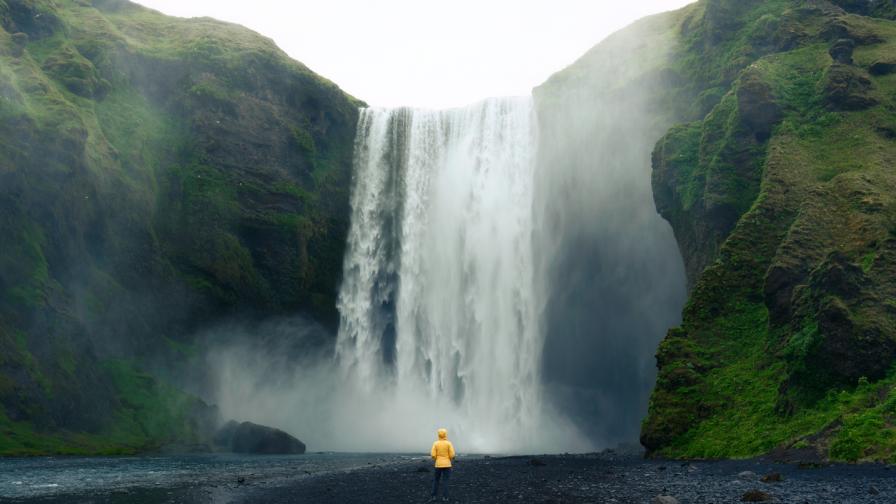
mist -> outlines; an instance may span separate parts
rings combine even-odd
[[[333,336],[321,326],[303,317],[292,317],[258,324],[234,323],[209,330],[201,336],[209,348],[204,364],[210,371],[209,381],[203,395],[218,406],[222,420],[234,419],[273,426],[287,431],[306,443],[309,451],[376,452],[425,453],[439,428],[446,427],[459,449],[467,453],[520,453],[536,447],[518,438],[518,433],[508,430],[501,438],[477,439],[473,431],[464,428],[466,421],[449,398],[420,400],[428,395],[422,391],[400,390],[389,387],[373,390],[347,373],[334,358]],[[575,427],[564,423],[569,432],[559,432],[553,422],[539,441],[543,448],[557,445],[571,450],[575,446],[559,444],[577,434]],[[518,449],[508,449],[516,437]]]
[[[640,426],[655,379],[655,350],[668,328],[677,325],[686,296],[686,282],[682,259],[669,224],[657,214],[651,188],[651,152],[656,141],[671,125],[670,117],[660,114],[665,75],[658,70],[672,47],[650,46],[646,41],[657,40],[645,35],[669,29],[657,26],[656,18],[644,20],[611,37],[577,62],[572,69],[561,72],[535,91],[540,133],[535,201],[535,248],[540,251],[537,276],[540,290],[547,292],[540,320],[545,337],[542,366],[545,390],[555,405],[587,433],[594,445],[603,446],[637,442]]]
[[[352,216],[339,301],[340,323],[337,335],[301,319],[262,327],[225,329],[207,358],[216,384],[212,398],[225,417],[264,423],[290,431],[314,450],[393,452],[425,450],[437,428],[446,427],[462,451],[489,453],[584,452],[636,441],[655,379],[655,351],[668,328],[677,325],[687,291],[683,263],[669,224],[657,214],[651,190],[651,151],[674,119],[658,101],[667,78],[660,69],[670,47],[644,45],[643,33],[662,31],[650,18],[605,41],[574,65],[535,90],[533,97],[491,99],[458,109],[362,109],[355,146]]]

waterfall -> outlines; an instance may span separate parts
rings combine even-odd
[[[534,284],[533,249],[533,187],[537,134],[532,99],[528,97],[487,100],[469,107],[442,111],[368,108],[361,111],[355,148],[355,184],[352,199],[352,218],[339,303],[341,318],[335,357],[345,377],[372,399],[381,423],[403,426],[394,438],[413,434],[430,438],[436,426],[447,426],[469,450],[496,451],[559,448],[556,443],[574,438],[541,401],[539,373],[544,338],[537,319],[539,300]]]

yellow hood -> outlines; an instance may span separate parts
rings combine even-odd
[[[437,432],[438,434],[438,438],[441,440],[443,440],[447,438],[447,430],[443,428],[439,428]]]

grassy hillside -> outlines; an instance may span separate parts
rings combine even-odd
[[[896,256],[896,173],[896,29],[889,2],[829,2],[704,0],[689,8],[680,28],[680,54],[669,63],[696,98],[693,109],[659,141],[654,152],[654,190],[658,210],[673,224],[692,287],[681,326],[670,331],[658,350],[659,377],[642,430],[642,443],[654,453],[678,457],[745,457],[777,450],[783,457],[896,461]]]
[[[0,0],[0,234],[4,242],[0,255],[0,453],[101,452],[137,450],[171,442],[196,443],[204,406],[138,371],[154,361],[186,365],[195,354],[190,336],[198,328],[231,315],[264,316],[303,311],[332,326],[336,323],[335,301],[347,225],[352,145],[358,102],[286,55],[269,40],[241,27],[207,19],[178,20],[121,0]]]

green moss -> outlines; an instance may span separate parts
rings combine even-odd
[[[198,437],[198,428],[189,415],[187,409],[196,399],[188,396],[171,387],[157,381],[151,376],[141,372],[128,362],[113,359],[102,364],[116,390],[122,406],[116,413],[116,420],[110,429],[109,438],[123,445],[139,449],[147,449],[147,444],[158,446],[171,443],[195,441]]]
[[[864,256],[861,261],[861,265],[862,269],[867,274],[872,267],[876,258],[876,252],[870,252]]]
[[[38,430],[29,422],[10,420],[0,406],[0,456],[44,455],[49,454],[74,455],[107,455],[130,454],[156,449],[167,444],[194,444],[200,441],[198,424],[191,411],[199,404],[198,400],[161,383],[124,361],[107,361],[102,366],[120,398],[120,406],[105,429],[96,433],[73,432],[64,430],[44,431]]]
[[[695,122],[673,128],[667,135],[663,142],[664,148],[671,149],[663,154],[666,161],[675,166],[671,167],[678,173],[678,184],[676,190],[680,196],[682,209],[688,212],[702,197],[705,181],[699,160],[699,153],[703,131],[703,122]]]
[[[11,222],[7,222],[5,227],[0,221],[0,228],[7,232],[11,239],[0,258],[0,272],[5,272],[3,284],[9,286],[2,294],[8,304],[30,307],[35,307],[44,304],[46,289],[50,280],[47,261],[43,251],[46,244],[45,235],[40,228],[24,219],[20,220],[16,219]],[[17,217],[8,214],[7,219]]]
[[[673,128],[661,144],[665,169],[672,165],[681,203],[663,215],[685,215],[677,221],[670,218],[679,239],[713,220],[687,209],[700,208],[699,202],[728,205],[740,214],[734,227],[719,246],[714,261],[698,278],[684,312],[683,327],[670,332],[658,351],[659,376],[642,432],[645,440],[662,455],[677,457],[752,457],[780,447],[829,449],[829,457],[838,460],[894,460],[894,416],[887,411],[895,373],[850,384],[831,379],[810,360],[826,336],[819,330],[818,307],[828,302],[840,302],[860,330],[892,331],[892,316],[874,306],[819,293],[815,304],[799,304],[782,320],[770,320],[765,302],[777,303],[766,290],[766,273],[773,264],[795,275],[809,275],[808,271],[834,251],[845,252],[863,271],[862,289],[876,290],[874,295],[886,300],[892,284],[881,259],[881,245],[893,228],[886,214],[894,181],[890,174],[896,151],[890,134],[895,102],[890,98],[864,111],[837,112],[828,107],[818,86],[831,62],[827,43],[815,37],[826,21],[805,10],[790,10],[780,2],[713,3],[730,9],[728,35],[706,47],[712,25],[696,7],[684,33],[687,55],[678,63],[682,75],[690,75],[698,89],[695,110],[721,96],[706,118]],[[772,132],[767,147],[757,143],[749,154],[758,185],[752,186],[742,172],[744,145],[739,136],[737,93],[747,72],[769,85],[781,112],[781,121]],[[848,23],[884,39],[880,44],[861,45],[856,51],[856,65],[865,66],[891,55],[896,41],[896,25],[890,22],[850,17]],[[758,34],[801,34],[794,47],[764,55]],[[896,78],[870,77],[879,96],[895,96]],[[693,161],[695,124],[703,124],[698,159]],[[806,290],[808,278],[802,278],[795,287]]]
[[[291,128],[292,138],[298,149],[302,152],[308,155],[316,155],[316,148],[313,136],[304,128],[294,127]]]

